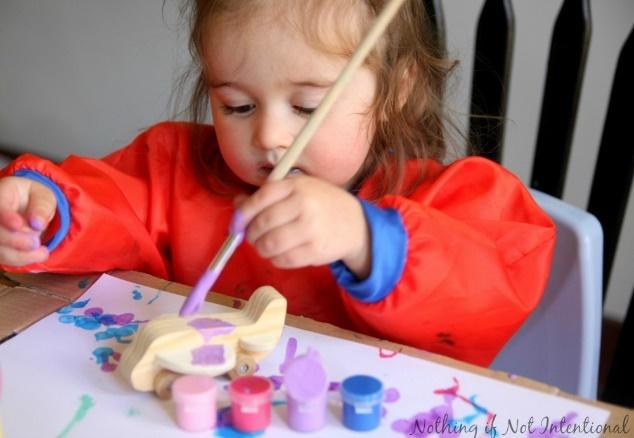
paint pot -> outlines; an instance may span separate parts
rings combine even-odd
[[[320,429],[325,425],[327,408],[327,393],[329,384],[325,371],[315,350],[309,349],[306,355],[298,356],[286,365],[284,373],[284,382],[287,392],[288,422],[290,429],[302,432],[312,432]]]
[[[347,378],[343,381],[340,388],[343,404],[343,423],[347,428],[357,431],[367,431],[375,429],[379,425],[381,417],[381,406],[383,398],[383,386],[381,381],[371,376],[363,375],[356,375]]]
[[[178,426],[187,432],[198,432],[209,431],[215,426],[216,418],[216,385],[214,379],[208,376],[196,375],[186,375],[176,378],[171,387],[172,397],[176,406],[176,418]]]
[[[232,381],[229,386],[229,395],[231,402],[231,416],[234,429],[244,432],[254,432],[263,430],[270,425],[271,417],[271,403],[273,391],[273,386],[269,379],[258,376],[251,375],[240,377]]]

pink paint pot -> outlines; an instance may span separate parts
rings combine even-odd
[[[188,432],[200,432],[212,430],[216,423],[216,385],[214,379],[208,376],[192,375],[187,375],[176,378],[172,385],[172,397],[175,403],[176,409],[176,420],[179,427]]]
[[[310,348],[307,354],[293,359],[286,367],[284,374],[284,382],[287,391],[288,425],[294,430],[301,432],[312,432],[320,429],[325,425],[327,408],[327,393],[329,385],[325,371],[319,359],[319,354]]]
[[[273,386],[269,379],[263,377],[253,376],[242,376],[232,381],[229,386],[229,394],[231,402],[231,412],[233,427],[239,431],[248,432],[254,432],[263,430],[267,428],[271,421],[271,403],[273,392]]]

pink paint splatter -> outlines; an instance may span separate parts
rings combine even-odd
[[[393,351],[385,349],[384,349],[381,347],[379,347],[379,357],[384,359],[391,358],[392,358],[398,355],[399,353],[399,351]]]

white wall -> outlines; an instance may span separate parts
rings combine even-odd
[[[0,145],[60,158],[71,153],[93,156],[101,156],[129,142],[139,130],[170,116],[168,102],[175,78],[187,61],[186,34],[177,19],[178,0],[167,0],[164,10],[160,0],[58,0],[54,2],[31,0],[1,0],[0,5]],[[593,32],[564,199],[582,208],[586,205],[618,52],[634,21],[634,0],[592,0]],[[563,0],[513,0],[516,15],[516,37],[503,162],[527,183],[530,174],[552,27]],[[454,83],[455,92],[447,99],[461,125],[467,127],[475,25],[483,0],[444,0],[450,54],[462,61]],[[605,314],[618,319],[624,318],[634,282],[631,260],[634,250],[634,202],[632,198],[625,222],[606,303]]]
[[[1,0],[0,5],[0,145],[60,158],[72,153],[94,156],[101,156],[129,142],[140,129],[168,117],[167,104],[180,60],[186,59],[185,35],[177,32],[176,0],[167,0],[164,11],[160,0],[58,0],[53,2],[33,0]]]

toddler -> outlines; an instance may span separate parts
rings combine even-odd
[[[233,226],[246,226],[246,240],[235,252],[214,287],[214,291],[245,299],[258,287],[268,283],[287,297],[289,312],[485,366],[490,362],[540,300],[548,277],[555,236],[554,225],[515,175],[485,158],[467,157],[444,165],[442,89],[453,64],[436,53],[421,0],[407,0],[362,67],[356,73],[286,178],[269,184],[265,180],[334,81],[386,0],[191,0],[188,9],[191,27],[190,49],[194,58],[190,122],[164,122],[148,129],[126,147],[100,160],[72,156],[57,165],[27,153],[2,170],[0,182],[0,268],[12,271],[73,273],[136,270],[190,285],[195,283],[225,239],[233,215]],[[209,108],[214,125],[204,123]]]

